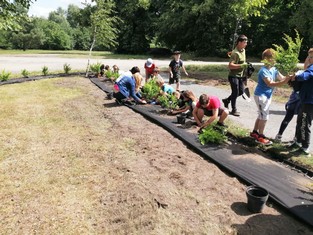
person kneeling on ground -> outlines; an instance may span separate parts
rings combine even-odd
[[[229,113],[228,109],[225,109],[221,108],[221,103],[218,97],[214,96],[209,96],[205,94],[202,94],[199,98],[199,100],[196,105],[196,106],[193,111],[193,116],[197,124],[200,128],[199,132],[200,131],[205,128],[211,124],[219,117],[220,117],[217,123],[217,125],[224,127],[226,127],[224,123],[225,120],[229,114]],[[209,120],[203,123],[203,119],[204,115],[209,116]]]
[[[181,93],[181,96],[183,100],[184,104],[185,105],[180,108],[172,111],[171,114],[175,115],[177,114],[184,113],[188,116],[191,115],[192,117],[192,113],[194,109],[196,106],[197,100],[195,96],[192,91],[186,90]]]
[[[176,91],[175,91],[173,87],[167,84],[165,84],[164,80],[161,78],[160,77],[157,81],[157,85],[160,87],[161,91],[161,95],[165,96],[170,95],[174,95],[178,100],[180,96],[180,93]]]
[[[133,67],[130,71],[130,73],[127,73],[123,74],[123,75],[116,84],[118,92],[113,93],[113,97],[117,99],[115,100],[119,103],[127,101],[131,96],[137,103],[142,104],[146,104],[146,101],[143,100],[136,95],[136,81],[133,74],[140,73],[140,71],[138,67]]]
[[[258,110],[258,116],[255,122],[254,128],[250,135],[253,138],[259,143],[265,145],[273,144],[269,139],[264,136],[264,131],[266,123],[269,118],[269,109],[271,102],[272,95],[275,87],[280,86],[287,83],[290,79],[290,77],[286,77],[281,74],[274,66],[275,62],[275,51],[270,48],[265,50],[262,54],[262,61],[264,61],[264,66],[262,66],[258,73],[258,83],[254,93],[254,97]],[[281,81],[275,81],[276,79]]]

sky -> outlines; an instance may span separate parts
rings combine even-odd
[[[51,11],[55,11],[58,7],[62,7],[63,9],[67,9],[68,5],[71,4],[78,5],[76,6],[82,7],[82,6],[81,2],[85,2],[85,0],[39,0],[35,1],[31,4],[28,15],[30,16],[34,16],[43,17],[47,18],[49,14]]]

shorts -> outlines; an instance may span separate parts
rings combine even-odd
[[[207,116],[213,116],[213,111],[211,110],[203,109],[204,111],[204,115]],[[218,116],[222,116],[220,115],[224,112],[224,108],[219,108],[218,111]]]
[[[271,102],[271,98],[267,98],[266,96],[254,96],[255,101],[258,109],[258,119],[261,120],[268,120],[269,118],[269,109]]]
[[[181,76],[180,75],[176,75],[176,77],[174,74],[172,78],[169,78],[169,84],[174,84],[174,82],[179,83],[181,78]]]

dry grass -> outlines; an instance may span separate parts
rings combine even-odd
[[[251,215],[241,215],[231,209],[232,205],[245,200],[244,187],[236,179],[227,176],[212,164],[206,162],[161,128],[157,127],[125,107],[116,107],[109,101],[103,101],[104,95],[87,80],[82,78],[60,78],[0,87],[0,201],[0,234],[213,234],[236,234],[237,229],[242,234],[274,234],[274,230],[286,234],[293,234],[300,230],[305,234],[310,232],[307,228],[291,218],[271,208],[266,208],[262,224]],[[245,213],[246,208],[244,204],[238,208]]]

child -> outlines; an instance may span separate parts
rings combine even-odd
[[[180,96],[180,93],[176,91],[175,91],[173,87],[167,84],[165,84],[164,80],[161,78],[157,80],[157,83],[158,85],[161,89],[161,95],[175,95],[178,100]]]
[[[144,65],[146,75],[146,79],[145,81],[147,82],[149,78],[153,75],[153,72],[156,67],[156,66],[151,58],[148,58]]]
[[[196,106],[193,111],[193,116],[197,124],[200,129],[199,131],[213,123],[218,117],[220,117],[217,123],[217,125],[224,127],[226,127],[224,123],[224,122],[227,117],[229,113],[230,112],[226,109],[221,108],[221,103],[218,97],[214,96],[209,96],[205,94],[202,94],[199,98],[199,100],[196,105]],[[208,121],[204,122],[205,123],[202,122],[204,115],[208,116],[210,117]]]
[[[182,60],[180,59],[181,53],[180,51],[176,51],[172,54],[174,55],[174,59],[170,62],[169,67],[169,73],[170,75],[169,84],[174,84],[174,80],[176,83],[176,90],[179,91],[180,89],[180,83],[181,75],[180,68],[182,68],[187,77],[188,75]]]
[[[313,48],[310,48],[308,52],[308,56],[305,63],[305,71],[292,77],[292,81],[296,81],[300,83],[299,90],[299,95],[301,102],[301,106],[300,111],[297,118],[296,133],[296,138],[294,142],[290,147],[296,147],[299,149],[293,154],[304,155],[308,157],[311,156],[309,147],[311,138],[311,128],[313,117],[313,91],[312,93],[313,87]]]
[[[254,93],[254,97],[258,110],[258,117],[255,122],[254,128],[250,135],[253,138],[259,143],[265,145],[273,144],[269,139],[264,136],[264,131],[266,123],[269,118],[269,109],[271,102],[272,94],[275,87],[280,86],[287,83],[290,79],[290,77],[286,77],[281,74],[274,66],[275,62],[275,51],[272,49],[266,49],[262,54],[262,60],[265,61],[264,66],[261,67],[258,74],[258,84],[256,88]],[[274,81],[278,78],[281,81]]]
[[[151,78],[156,80],[161,79],[162,79],[161,75],[158,73],[160,73],[160,69],[157,67],[155,67],[153,71],[152,77]]]
[[[193,110],[196,106],[197,99],[196,98],[192,91],[187,90],[185,91],[183,91],[181,95],[182,98],[184,103],[185,103],[183,107],[182,107],[177,110],[174,110],[170,113],[174,115],[181,113],[185,113],[188,117],[188,115],[192,115]]]
[[[280,126],[279,132],[278,133],[275,138],[275,141],[280,143],[282,138],[283,133],[287,127],[290,121],[292,120],[293,116],[298,114],[301,104],[300,100],[299,93],[298,91],[293,90],[285,106],[286,112],[285,116]]]

